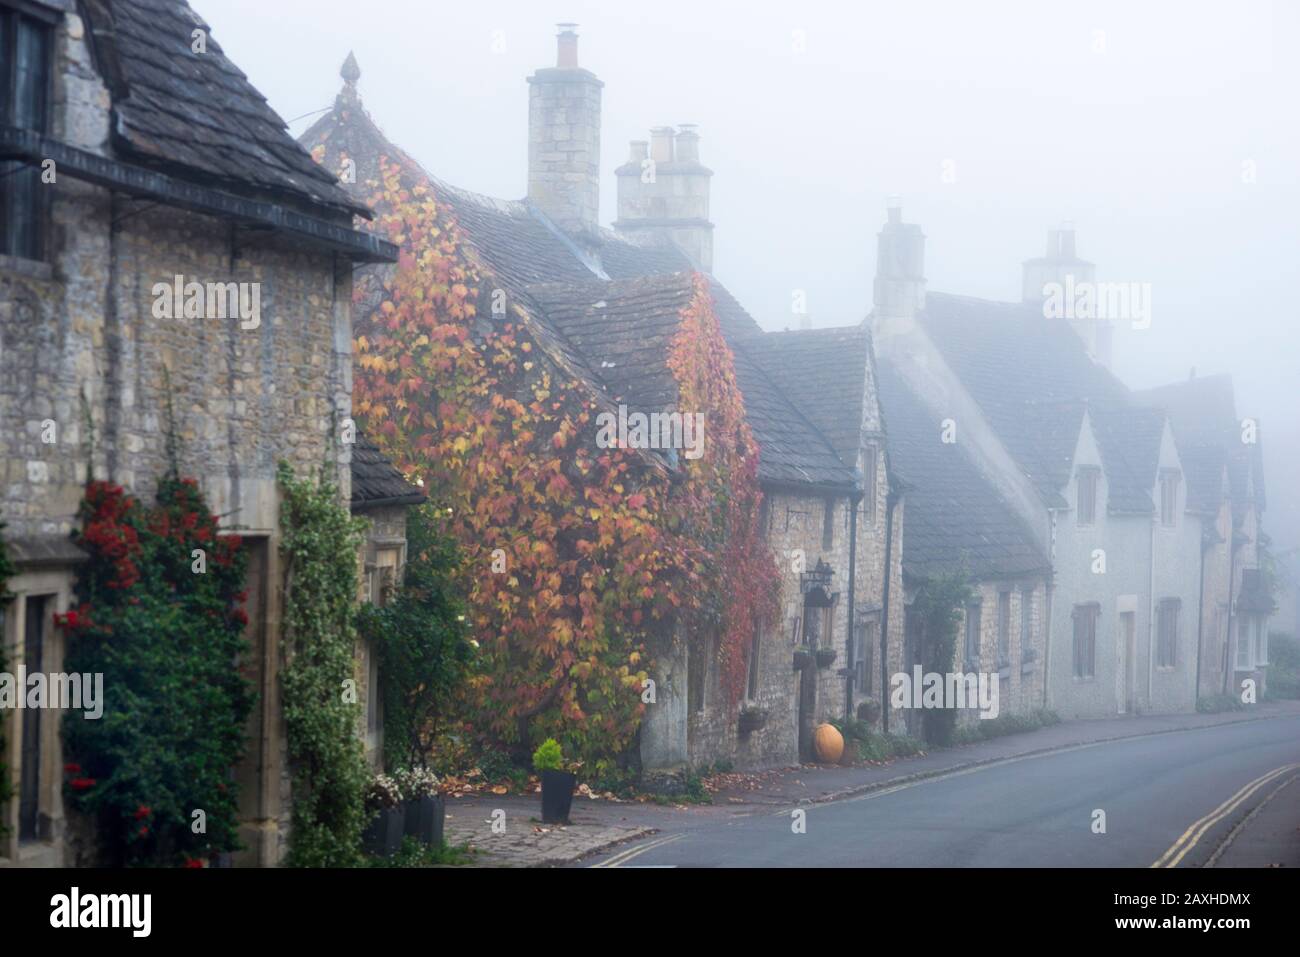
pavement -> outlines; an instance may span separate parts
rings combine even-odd
[[[666,866],[740,863],[777,867],[790,863],[788,842],[770,839],[790,832],[789,812],[804,807],[808,816],[823,805],[846,806],[877,796],[883,799],[927,781],[935,783],[935,821],[961,817],[976,792],[968,775],[984,769],[993,788],[986,827],[1014,833],[1043,809],[1007,799],[1005,792],[1040,779],[1040,768],[1053,767],[1059,780],[1078,780],[1079,791],[1091,792],[1140,819],[1148,813],[1130,800],[1138,792],[1176,822],[1180,797],[1217,792],[1258,765],[1276,758],[1263,774],[1300,757],[1300,701],[1276,701],[1242,712],[1145,716],[1068,722],[1035,731],[896,760],[888,764],[851,767],[807,765],[722,778],[711,805],[666,806],[575,797],[569,826],[541,825],[539,795],[477,795],[447,800],[447,841],[472,846],[478,866]],[[882,866],[1036,864],[1079,866],[1078,861],[1119,864],[1120,859],[1094,859],[1098,841],[1064,854],[1063,831],[1051,843],[1018,841],[1038,854],[971,853],[933,843],[932,825],[909,832],[907,818],[920,792],[911,792],[901,804],[883,800],[872,816],[876,832],[896,835]],[[1234,862],[1255,859],[1300,819],[1292,803],[1300,794],[1299,782],[1277,796],[1224,850],[1214,866],[1264,866]],[[889,849],[862,837],[861,815],[851,811],[838,827],[840,846],[817,839],[797,845],[800,864],[864,864]],[[1238,814],[1216,821],[1185,859],[1203,862],[1244,815],[1282,783],[1283,776],[1260,785]],[[1158,798],[1142,785],[1144,766],[1173,759],[1169,774],[1195,777],[1195,787]],[[1150,865],[1140,857],[1156,849],[1148,840],[1130,845],[1122,863]],[[1059,805],[1065,796],[1050,787],[1039,796],[1049,807]],[[768,834],[776,808],[781,808],[780,831]],[[1181,813],[1211,810],[1192,799]],[[978,846],[986,832],[977,830],[967,836]],[[1262,752],[1250,745],[1267,740],[1272,745]],[[901,819],[879,817],[891,808]]]

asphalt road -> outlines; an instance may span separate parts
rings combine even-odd
[[[1148,867],[1156,862],[1181,867],[1203,866],[1232,828],[1300,769],[1300,717],[1291,716],[1097,744],[973,769],[826,804],[803,806],[805,832],[795,833],[794,808],[731,817],[704,817],[583,862],[585,866],[616,867],[785,867]],[[1104,813],[1105,833],[1094,833],[1097,810]]]

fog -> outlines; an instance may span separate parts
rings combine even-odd
[[[1296,123],[1300,5],[1283,2],[892,3],[536,2],[451,4],[402,0],[192,0],[222,46],[286,120],[329,107],[341,84],[338,68],[350,49],[358,57],[363,102],[387,135],[442,179],[467,189],[517,199],[526,192],[527,74],[554,63],[556,21],[578,22],[580,64],[603,79],[601,221],[614,217],[614,170],[652,126],[699,123],[702,161],[711,168],[716,275],[769,330],[799,325],[790,308],[796,290],[804,291],[814,327],[858,322],[870,309],[876,237],[889,194],[901,197],[904,218],[924,228],[929,289],[999,299],[1019,299],[1021,261],[1044,253],[1047,230],[1073,221],[1081,257],[1097,263],[1097,280],[1151,283],[1151,328],[1117,330],[1114,369],[1134,388],[1198,375],[1232,373],[1241,414],[1260,418],[1269,478],[1268,530],[1280,549],[1300,543],[1293,479],[1300,465],[1300,428],[1294,414],[1300,335],[1293,286],[1300,255],[1300,126]],[[290,124],[299,135],[312,119]]]

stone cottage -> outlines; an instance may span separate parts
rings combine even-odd
[[[763,522],[783,576],[779,622],[753,639],[746,699],[737,710],[724,705],[712,652],[690,641],[658,653],[658,699],[640,728],[640,759],[647,779],[678,780],[686,769],[725,760],[743,768],[787,764],[810,752],[812,727],[824,720],[854,713],[868,675],[867,693],[879,694],[874,674],[884,655],[877,645],[891,633],[901,640],[901,622],[885,624],[887,518],[894,521],[893,569],[901,556],[901,504],[889,492],[888,464],[870,372],[870,337],[856,334],[850,348],[831,358],[856,365],[841,380],[842,420],[802,400],[775,374],[781,367],[780,347],[710,273],[713,227],[708,218],[709,171],[699,163],[699,134],[692,128],[655,130],[652,144],[634,144],[631,165],[619,169],[618,217],[612,231],[598,225],[601,81],[578,64],[576,32],[562,24],[556,65],[529,76],[529,194],[521,201],[488,198],[440,182],[384,137],[360,103],[357,62],[349,56],[343,70],[344,86],[333,107],[300,140],[329,170],[353,169],[358,187],[377,178],[381,156],[397,162],[449,212],[479,261],[523,311],[545,347],[608,401],[648,387],[624,375],[628,360],[651,381],[660,373],[666,355],[636,331],[668,324],[696,274],[706,278],[745,407],[745,418],[760,449],[759,477],[764,496]],[[654,163],[654,177],[640,175]]]
[[[1166,415],[1143,407],[1103,365],[1106,335],[1092,326],[1048,316],[1042,301],[999,303],[926,291],[923,234],[894,207],[880,235],[872,324],[880,357],[924,404],[1032,533],[1037,549],[1052,561],[1043,603],[1045,705],[1066,716],[1100,716],[1138,711],[1183,711],[1195,708],[1198,634],[1201,515],[1188,507],[1185,470]],[[1056,255],[1026,262],[1026,290],[1041,290],[1045,280],[1092,267],[1074,255],[1073,237],[1056,236]],[[984,641],[971,636],[971,649]]]
[[[890,362],[882,362],[878,378],[892,464],[906,487],[907,529],[902,558],[905,595],[898,604],[905,609],[904,672],[911,677],[920,665],[924,674],[934,657],[927,653],[925,626],[913,606],[917,591],[934,580],[957,577],[969,583],[973,599],[962,608],[953,660],[943,668],[998,681],[998,714],[1031,712],[1043,706],[1046,634],[1044,613],[1052,565],[1030,526],[1001,496],[996,486],[979,468],[964,444],[946,440],[944,415],[929,406]],[[907,711],[907,727],[912,734],[921,734],[921,710]],[[973,702],[959,717],[960,721],[977,720]]]
[[[205,23],[183,0],[5,0],[0,3],[0,75],[19,79],[0,88],[0,455],[5,471],[0,513],[18,574],[9,587],[18,597],[3,613],[3,636],[10,664],[57,673],[64,649],[52,615],[68,609],[79,552],[69,544],[84,481],[92,472],[149,501],[167,463],[167,434],[174,431],[181,472],[198,478],[211,507],[248,550],[248,635],[259,702],[250,721],[246,761],[239,769],[244,862],[274,865],[285,851],[289,794],[278,680],[281,606],[277,461],[288,460],[304,475],[330,463],[345,497],[350,489],[349,448],[340,433],[350,415],[353,264],[394,260],[395,248],[353,228],[354,216],[368,214],[286,134],[285,125],[222,52]],[[11,834],[0,846],[0,864],[60,864],[66,861],[58,712],[26,710],[4,715],[15,798],[2,809]]]
[[[1264,690],[1267,676],[1269,621],[1276,602],[1264,572],[1265,537],[1261,519],[1266,504],[1259,421],[1237,415],[1232,379],[1227,376],[1195,377],[1185,381],[1135,393],[1135,400],[1167,413],[1186,472],[1188,508],[1200,514],[1202,520],[1198,696],[1242,695],[1245,681],[1253,681],[1258,692]]]

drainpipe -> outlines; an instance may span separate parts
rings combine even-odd
[[[854,677],[855,665],[855,597],[858,505],[864,494],[860,491],[856,490],[849,495],[850,520],[847,598],[848,597],[846,655],[845,702],[845,720],[853,718]]]
[[[1229,692],[1229,676],[1235,668],[1234,639],[1235,579],[1236,556],[1235,529],[1230,521],[1230,538],[1228,543],[1230,556],[1229,569],[1230,574],[1229,581],[1227,631],[1225,645],[1225,653],[1224,672],[1222,686],[1222,693],[1226,696]]]
[[[1205,587],[1205,557],[1207,549],[1203,538],[1200,553],[1200,574],[1198,592],[1198,640],[1196,660],[1196,675],[1194,693],[1194,705],[1199,705],[1200,697],[1200,684],[1205,624],[1203,610]]]
[[[1156,524],[1157,518],[1154,514],[1150,522],[1149,549],[1149,598],[1148,621],[1148,673],[1146,706],[1148,711],[1152,708],[1155,634],[1155,600],[1154,581]]]
[[[895,510],[899,495],[891,488],[887,494],[886,507],[886,529],[884,575],[882,602],[880,643],[881,699],[882,729],[884,733],[889,733],[889,709],[886,691],[889,687],[887,654],[888,648],[890,597],[892,573],[892,545]]]

